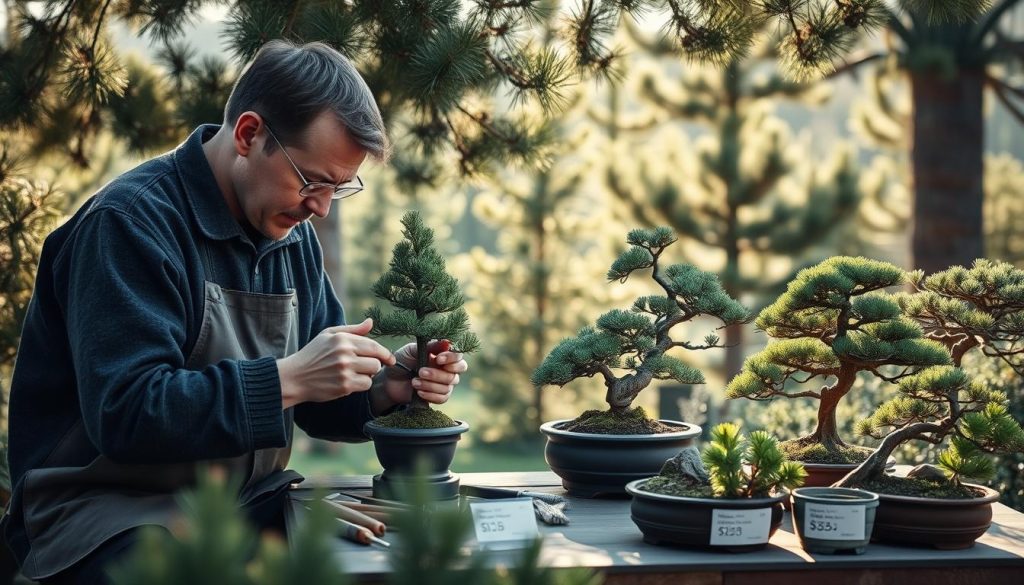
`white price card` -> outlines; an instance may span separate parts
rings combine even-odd
[[[865,505],[839,506],[807,502],[804,509],[803,536],[827,540],[863,540],[865,536]]]
[[[771,520],[771,508],[754,509],[733,510],[727,509],[713,509],[710,540],[710,545],[750,545],[768,543]]]
[[[469,502],[474,528],[478,543],[484,548],[496,549],[522,547],[538,537],[538,528],[531,498],[512,498],[508,499]]]

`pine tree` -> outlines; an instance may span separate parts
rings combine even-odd
[[[663,45],[645,38],[641,32],[631,28],[631,38],[662,65],[643,74],[636,92],[648,110],[643,116],[657,122],[640,125],[618,121],[615,92],[608,115],[596,114],[611,135],[623,141],[607,173],[607,185],[624,203],[631,217],[647,225],[667,225],[696,246],[689,247],[688,261],[719,273],[726,293],[760,308],[781,292],[798,270],[821,260],[841,243],[848,245],[856,235],[842,226],[856,216],[860,197],[858,173],[848,151],[837,149],[832,163],[823,165],[807,152],[794,153],[786,124],[770,112],[780,99],[821,102],[823,86],[787,80],[776,70],[765,80],[758,79],[771,60],[772,47],[766,44],[749,57],[731,59],[718,70],[701,69],[685,72],[678,84],[665,82],[670,65]],[[744,356],[744,329],[738,324],[725,329],[725,380],[739,374]],[[679,139],[667,139],[670,132],[686,136],[682,122],[696,123],[711,130],[697,145],[697,154],[687,155],[695,148]],[[644,150],[640,164],[625,153],[643,141],[656,146]],[[789,272],[777,273],[778,264],[796,265]],[[721,407],[720,418],[725,418],[728,402]]]
[[[835,414],[838,403],[850,392],[859,372],[866,372],[888,382],[895,382],[925,367],[950,363],[949,352],[938,342],[925,339],[920,326],[903,315],[897,300],[882,290],[905,283],[906,273],[891,264],[861,258],[833,257],[812,268],[801,271],[779,299],[760,313],[755,324],[776,340],[745,362],[742,372],[729,383],[727,394],[730,398],[743,397],[756,400],[769,400],[775,398],[811,398],[819,401],[816,426],[812,434],[783,443],[787,453],[796,460],[820,463],[859,463],[867,453],[849,446],[838,434]],[[816,389],[810,388],[812,381],[819,378],[824,381],[836,379]]]
[[[457,281],[446,272],[444,259],[435,249],[433,231],[425,226],[418,212],[412,211],[405,214],[402,220],[404,239],[395,245],[389,268],[371,287],[375,295],[391,304],[395,310],[387,312],[379,307],[371,307],[366,313],[373,321],[372,335],[414,338],[417,345],[417,364],[415,372],[429,364],[428,343],[434,340],[449,340],[451,351],[466,353],[475,351],[479,345],[476,337],[469,329],[468,317],[463,307],[465,302]],[[415,410],[429,410],[429,404],[414,393],[410,407]]]
[[[606,387],[607,415],[593,411],[585,413],[562,428],[582,432],[610,432],[606,424],[625,421],[631,430],[618,429],[612,432],[643,433],[658,432],[659,425],[647,420],[641,409],[629,409],[636,396],[655,379],[672,380],[685,384],[704,383],[703,373],[675,357],[665,355],[673,348],[700,350],[722,347],[716,334],[706,335],[703,346],[671,338],[672,328],[701,316],[713,317],[727,326],[748,320],[748,311],[726,294],[716,276],[687,264],[661,265],[661,254],[677,240],[670,228],[660,227],[652,230],[635,229],[629,232],[626,242],[631,246],[617,258],[608,272],[608,280],[625,282],[634,271],[651,269],[650,275],[663,291],[662,295],[642,296],[635,301],[630,311],[612,310],[598,317],[595,327],[585,327],[573,338],[565,339],[553,348],[531,377],[535,386],[564,385],[578,378],[601,375]],[[623,369],[629,372],[617,377],[614,369]]]

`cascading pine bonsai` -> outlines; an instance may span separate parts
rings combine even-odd
[[[627,242],[631,247],[616,259],[608,273],[608,279],[623,282],[635,271],[650,269],[650,277],[663,289],[663,294],[637,298],[630,311],[612,310],[600,316],[595,327],[585,327],[574,337],[562,341],[550,352],[531,378],[536,386],[555,385],[562,386],[578,378],[600,375],[604,378],[608,411],[588,411],[563,426],[563,430],[591,433],[616,434],[646,434],[678,430],[647,417],[642,408],[631,408],[634,398],[654,380],[674,380],[683,384],[702,384],[705,379],[700,371],[667,354],[673,348],[697,350],[721,347],[718,335],[708,334],[702,346],[676,340],[671,337],[672,328],[702,316],[710,316],[722,321],[723,327],[748,320],[748,311],[724,291],[716,276],[687,264],[662,265],[661,254],[677,240],[670,228],[661,227],[648,230],[640,229],[629,231]],[[617,376],[616,369],[627,371]]]
[[[417,372],[428,364],[430,353],[428,345],[432,340],[448,340],[447,347],[441,351],[468,353],[478,348],[478,339],[469,329],[468,317],[463,307],[465,300],[455,279],[446,272],[444,258],[435,250],[433,230],[425,226],[418,212],[412,211],[405,214],[402,219],[404,239],[395,245],[388,270],[373,284],[372,291],[377,297],[387,301],[394,307],[394,311],[384,312],[378,307],[371,308],[366,314],[373,320],[372,336],[414,337],[417,348]],[[456,426],[456,422],[445,414],[431,409],[428,403],[414,393],[408,408],[377,419],[373,422],[381,426],[407,428],[436,428]]]
[[[894,383],[929,366],[950,364],[950,355],[941,344],[924,338],[922,328],[903,314],[896,299],[881,290],[905,283],[907,273],[890,264],[859,257],[833,257],[813,267],[800,271],[781,297],[761,312],[756,321],[758,327],[777,340],[747,360],[741,372],[728,384],[727,393],[730,398],[742,397],[755,400],[770,400],[776,398],[811,398],[818,401],[816,426],[810,435],[783,442],[783,449],[791,458],[812,463],[861,463],[871,450],[848,445],[839,435],[836,416],[838,404],[851,390],[860,372],[867,372],[888,382]],[[814,379],[820,379],[823,385],[818,388],[808,388]]]
[[[767,431],[753,431],[748,439],[741,434],[739,426],[732,423],[722,423],[712,429],[711,441],[703,451],[699,460],[707,470],[681,470],[675,459],[667,461],[659,475],[645,482],[641,487],[647,491],[669,495],[706,498],[755,498],[772,496],[781,488],[793,489],[802,485],[807,474],[801,463],[787,460],[780,448],[778,440]]]

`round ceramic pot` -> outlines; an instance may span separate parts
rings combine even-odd
[[[883,494],[879,494],[880,502],[876,513],[873,540],[909,545],[928,546],[940,549],[951,550],[968,548],[989,529],[992,517],[992,503],[998,500],[999,494],[994,490],[980,485],[966,484],[985,495],[970,499],[942,499]]]
[[[858,555],[863,553],[871,538],[879,496],[871,492],[847,488],[817,487],[801,487],[791,491],[794,530],[800,540],[802,547],[809,552],[831,554],[843,551],[851,551]]]
[[[364,431],[373,441],[378,460],[385,471],[373,478],[374,493],[376,497],[394,498],[402,495],[402,491],[408,487],[414,475],[419,472],[418,481],[426,481],[436,500],[458,497],[459,479],[449,471],[460,436],[470,428],[464,421],[456,421],[458,426],[429,429],[409,429],[384,427],[369,421],[364,426]]]
[[[624,495],[626,484],[632,481],[657,475],[666,461],[677,454],[685,447],[692,445],[701,432],[700,426],[665,419],[659,422],[679,430],[667,433],[638,435],[618,435],[583,433],[563,430],[559,427],[569,420],[556,420],[544,424],[539,428],[547,438],[545,449],[545,459],[549,466],[562,480],[563,487],[573,496],[590,498],[600,495]]]
[[[644,490],[641,486],[649,477],[627,483],[626,490],[633,498],[631,505],[631,518],[643,534],[643,540],[651,544],[690,547],[729,552],[749,552],[764,549],[769,539],[781,525],[784,513],[782,503],[787,496],[783,493],[773,497],[729,499],[725,498],[696,498],[658,494]]]

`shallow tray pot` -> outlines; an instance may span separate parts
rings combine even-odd
[[[579,497],[592,497],[603,495],[625,494],[625,485],[632,481],[657,475],[666,461],[676,455],[685,447],[690,446],[701,433],[701,427],[692,424],[668,420],[659,420],[663,424],[680,429],[669,433],[634,435],[581,433],[560,429],[569,419],[546,422],[539,429],[547,438],[545,449],[545,459],[552,471],[562,479],[563,486],[571,495]]]
[[[631,505],[631,518],[643,534],[643,540],[649,544],[682,546],[729,552],[749,552],[763,549],[782,523],[784,494],[761,498],[697,498],[659,494],[644,490],[640,485],[649,478],[629,482],[625,489],[633,498]]]
[[[418,471],[426,473],[420,479],[425,479],[431,489],[435,499],[450,499],[458,496],[459,480],[449,469],[462,433],[469,429],[468,423],[457,421],[458,425],[451,427],[424,429],[411,429],[384,427],[369,421],[364,426],[364,431],[373,441],[378,460],[385,471],[373,478],[374,497],[391,498],[402,495],[401,490],[408,486],[413,474]]]
[[[862,555],[871,538],[879,496],[869,491],[846,488],[820,487],[802,487],[791,490],[794,529],[804,549],[810,552],[832,554],[842,551],[851,551]]]
[[[880,502],[876,513],[873,539],[900,544],[927,546],[950,550],[968,548],[989,529],[992,517],[992,503],[998,500],[999,494],[994,490],[980,485],[964,484],[984,494],[973,499],[944,499],[894,495],[879,493]]]

